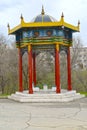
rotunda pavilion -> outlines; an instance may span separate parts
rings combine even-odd
[[[40,50],[44,49],[48,51],[50,50],[54,50],[55,54],[55,79],[56,93],[61,93],[60,80],[60,60],[59,55],[60,57],[60,51],[63,50],[66,52],[67,58],[67,81],[68,87],[67,85],[67,90],[72,90],[71,77],[71,72],[70,53],[70,48],[72,45],[72,34],[76,32],[79,32],[79,26],[80,22],[79,21],[77,26],[75,26],[70,24],[64,21],[64,17],[63,12],[59,21],[52,17],[52,16],[45,14],[43,6],[42,9],[41,14],[38,15],[34,18],[33,18],[31,22],[25,22],[23,17],[21,14],[21,20],[20,24],[15,27],[11,29],[10,28],[9,24],[8,27],[8,31],[9,35],[15,35],[16,39],[16,47],[18,48],[19,56],[19,90],[21,93],[24,89],[23,87],[23,83],[22,64],[22,58],[25,52],[27,52],[28,56],[28,77],[29,81],[28,84],[29,94],[33,94],[34,93],[32,84],[34,81],[34,86],[36,86],[36,57]]]

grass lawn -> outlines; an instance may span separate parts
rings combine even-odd
[[[0,94],[0,98],[7,98],[9,96],[6,94]]]
[[[83,95],[87,96],[87,92],[80,92],[80,94],[85,94]]]

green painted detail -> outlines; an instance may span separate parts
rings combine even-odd
[[[40,40],[33,39],[32,42],[33,43],[39,43],[42,42],[40,43],[44,42],[42,43],[47,42],[54,42],[52,39]]]
[[[69,41],[67,40],[62,41],[66,44],[69,44]]]
[[[19,47],[21,45],[24,45],[28,43],[28,44],[31,43],[51,43],[49,42],[53,43],[58,42],[67,44],[71,45],[72,44],[72,40],[70,39],[66,39],[63,37],[53,37],[49,38],[34,38],[28,39],[30,38],[25,38],[19,42],[21,43],[19,44],[20,43],[16,43],[16,46]]]
[[[20,45],[21,44],[16,42],[16,47],[19,47]]]

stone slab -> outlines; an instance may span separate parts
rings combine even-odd
[[[86,96],[79,94],[81,93],[76,93],[76,91],[74,90],[70,91],[62,90],[63,91],[59,94],[53,93],[48,92],[50,93],[48,93],[46,89],[47,94],[46,92],[45,94],[43,90],[43,94],[41,90],[41,93],[40,91],[33,94],[28,94],[28,91],[24,92],[16,92],[15,94],[11,94],[11,95],[7,97],[10,99],[21,102],[68,102],[73,101],[84,97]]]

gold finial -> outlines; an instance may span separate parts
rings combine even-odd
[[[24,19],[22,13],[20,19],[21,17],[21,23],[24,23]]]
[[[8,30],[8,35],[10,32],[10,27],[9,23],[7,24]]]
[[[7,25],[8,28],[10,28],[9,22]]]
[[[64,15],[62,11],[61,19],[60,20],[62,24],[63,29],[64,27],[63,28],[64,25]]]
[[[41,14],[44,15],[45,14],[43,4],[42,6],[42,10]]]
[[[22,13],[20,18],[23,19]]]
[[[78,19],[78,31],[80,31],[80,21]]]
[[[63,11],[61,16],[63,19],[64,16]]]
[[[80,21],[78,19],[78,25],[80,25]]]

